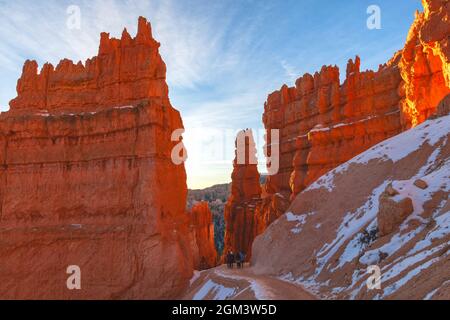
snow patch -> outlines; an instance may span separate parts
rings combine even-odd
[[[362,232],[358,232],[347,245],[343,253],[339,258],[339,264],[333,270],[333,271],[345,265],[346,263],[351,262],[361,254],[366,248],[370,244],[363,243],[361,240],[363,236],[364,236]],[[376,229],[378,224],[377,219],[373,219],[369,226],[368,225],[367,230],[372,230]]]
[[[250,289],[254,292],[256,300],[274,300],[275,298],[270,289],[263,285],[263,284],[252,278],[246,277],[244,276],[230,275],[216,269],[215,273],[219,276],[225,278],[241,281],[245,281],[249,283],[250,285]]]
[[[383,297],[385,297],[390,295],[397,291],[397,290],[408,282],[412,279],[422,271],[430,267],[431,265],[439,260],[439,258],[435,258],[433,259],[428,261],[416,268],[407,273],[406,275],[394,283],[383,290]]]
[[[431,300],[438,290],[442,287],[450,283],[450,280],[448,280],[446,281],[440,285],[440,286],[433,290],[424,297],[424,300]]]
[[[390,182],[386,181],[376,188],[374,190],[364,205],[357,209],[355,212],[349,213],[345,216],[338,230],[336,238],[329,244],[325,244],[320,250],[318,254],[317,261],[319,266],[316,272],[317,276],[321,272],[324,266],[328,263],[330,258],[335,255],[338,250],[349,240],[365,226],[372,222],[376,217],[379,210],[379,202],[378,200],[381,194]]]
[[[423,251],[414,255],[406,257],[399,261],[397,261],[384,267],[382,271],[382,282],[385,282],[396,277],[406,270],[412,266],[425,260],[432,255],[443,249],[447,244],[444,243],[439,246],[433,248],[428,250]]]
[[[190,280],[190,285],[191,287],[193,283],[200,277],[201,273],[200,271],[194,270],[193,276]]]
[[[424,239],[420,240],[408,254],[413,254],[422,250],[432,245],[433,241],[437,239],[442,239],[450,234],[450,211],[437,217],[433,217],[437,225],[426,235]]]
[[[372,160],[379,159],[383,161],[391,160],[397,162],[403,159],[418,149],[422,144],[427,143],[433,146],[441,139],[447,136],[450,128],[450,115],[436,119],[426,121],[415,128],[393,137],[384,141],[365,152],[357,156],[324,175],[306,189],[308,191],[325,188],[328,192],[332,192],[334,188],[334,180],[335,176],[348,170],[351,164],[367,164]]]
[[[302,226],[306,224],[307,217],[315,214],[314,212],[306,214],[298,215],[293,214],[292,212],[288,212],[287,214],[286,212],[286,218],[288,222],[297,222],[296,226],[290,231],[295,234],[300,234],[302,230]]]
[[[391,237],[390,241],[379,248],[365,252],[365,253],[359,260],[362,264],[369,265],[377,264],[379,262],[379,258],[382,253],[387,254],[387,256],[391,256],[400,249],[418,234],[424,229],[424,226],[421,226],[416,229],[404,234],[397,233]]]
[[[201,300],[205,299],[208,294],[211,293],[214,295],[212,300],[226,300],[231,297],[235,295],[237,289],[233,288],[229,288],[222,285],[218,284],[211,280],[208,280],[202,287],[195,295],[192,300]]]

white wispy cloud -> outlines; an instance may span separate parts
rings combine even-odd
[[[291,83],[295,82],[296,80],[297,78],[298,80],[299,74],[297,68],[290,64],[284,60],[282,60],[281,63],[281,65],[284,71],[286,76]]]
[[[257,13],[245,19],[238,15],[238,10],[227,2],[200,1],[195,4],[203,10],[197,10],[183,2],[170,0],[152,1],[119,1],[109,0],[55,1],[36,2],[29,0],[0,2],[0,56],[1,68],[17,72],[26,58],[36,59],[42,63],[48,61],[55,64],[61,59],[66,57],[76,61],[83,61],[97,53],[100,32],[107,31],[113,36],[119,37],[124,26],[132,33],[136,32],[137,17],[141,15],[148,17],[152,24],[155,38],[162,43],[161,52],[168,66],[168,81],[171,86],[193,89],[200,85],[217,81],[222,75],[235,69],[247,65],[260,40],[254,37],[253,33],[256,26],[262,22]],[[79,5],[81,12],[81,30],[72,30],[66,27],[68,16],[66,11],[69,5]]]
[[[187,131],[185,143],[192,149],[198,148],[199,136],[188,132],[197,132],[201,127],[238,129],[242,126],[261,125],[261,118],[265,96],[274,86],[273,71],[266,70],[261,57],[262,48],[266,40],[263,33],[257,30],[265,24],[265,16],[270,12],[271,4],[259,3],[252,15],[243,15],[239,7],[227,1],[199,1],[191,2],[168,0],[155,1],[137,0],[118,1],[112,0],[49,1],[39,2],[28,0],[0,1],[0,68],[1,72],[0,85],[10,89],[8,99],[14,98],[13,85],[20,74],[23,63],[26,59],[36,59],[41,65],[47,61],[55,65],[64,58],[82,62],[97,54],[100,33],[105,31],[118,38],[125,26],[131,34],[137,33],[137,16],[145,16],[150,20],[154,36],[161,44],[161,54],[167,65],[167,74],[171,98],[177,108],[181,110]],[[194,156],[187,166],[191,184],[202,185],[208,182],[207,176],[224,181],[229,179],[229,164],[210,164],[207,168],[196,166]],[[67,8],[72,5],[80,7],[81,19],[80,29],[69,29],[66,24],[69,17]],[[6,103],[4,93],[1,94],[2,103]]]
[[[47,61],[56,64],[65,57],[80,62],[97,54],[100,33],[105,31],[118,38],[125,26],[133,36],[137,28],[137,17],[142,16],[147,17],[152,25],[154,37],[161,43],[160,53],[167,65],[167,76],[172,104],[180,110],[187,129],[206,127],[238,129],[248,127],[261,127],[263,105],[268,93],[281,87],[283,83],[294,85],[296,79],[306,72],[314,73],[324,64],[336,64],[345,69],[346,59],[354,57],[355,52],[361,54],[364,67],[384,62],[393,47],[401,47],[401,31],[395,38],[375,37],[376,33],[370,33],[372,41],[361,44],[354,39],[367,39],[366,30],[357,27],[365,25],[366,14],[365,6],[350,2],[337,5],[325,0],[279,1],[231,0],[50,0],[43,1],[26,0],[0,0],[0,111],[5,110],[9,100],[15,97],[15,87],[25,59],[36,59],[41,65]],[[212,177],[220,177],[221,181],[229,175],[229,170],[224,170],[223,165],[188,169],[189,182],[197,186]],[[81,11],[81,26],[80,30],[67,28],[67,8],[72,5],[78,5]],[[394,14],[392,20],[392,33],[399,32],[398,19]],[[380,50],[380,41],[389,47]],[[387,34],[389,24],[386,20],[384,34]],[[380,0],[386,6],[395,2]],[[342,18],[351,11],[355,15]],[[186,144],[195,144],[195,138]]]

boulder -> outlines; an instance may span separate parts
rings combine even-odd
[[[377,216],[379,231],[380,236],[384,236],[389,234],[398,229],[398,228],[408,216],[412,214],[414,210],[412,199],[408,197],[402,198],[398,200],[390,196],[386,193],[384,193],[380,196],[379,203],[379,210]]]
[[[390,197],[392,197],[398,195],[399,193],[394,187],[393,189],[392,183],[388,185],[385,191]]]
[[[421,179],[417,179],[416,181],[415,179],[414,185],[419,188],[424,190],[428,188],[428,184],[423,180]]]

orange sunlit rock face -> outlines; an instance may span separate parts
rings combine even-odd
[[[152,38],[150,26],[144,18],[140,18],[138,35],[133,40],[125,30],[121,40],[110,38],[103,33],[98,56],[87,61],[84,66],[64,59],[55,69],[47,63],[37,75],[37,63],[29,61],[25,63],[23,74],[17,85],[18,97],[11,102],[11,110],[0,115],[0,233],[1,245],[0,290],[2,299],[143,299],[176,297],[187,286],[192,275],[193,264],[190,243],[189,218],[185,211],[187,191],[184,165],[174,165],[170,157],[175,143],[170,140],[173,130],[183,127],[180,113],[170,105],[165,77],[165,65],[158,52],[159,44]],[[81,290],[68,291],[66,270],[72,264],[81,268]]]
[[[334,66],[324,66],[321,71],[313,75],[307,74],[297,80],[295,88],[285,86],[280,90],[269,95],[265,108],[263,119],[266,129],[280,129],[280,170],[277,175],[268,177],[267,190],[272,190],[271,194],[280,193],[295,196],[324,173],[362,152],[371,146],[401,131],[399,104],[402,98],[397,92],[402,80],[397,69],[398,55],[392,60],[381,66],[377,72],[371,71],[360,72],[360,57],[348,62],[345,82],[341,85],[339,79],[339,69]]]
[[[207,202],[199,202],[192,207],[189,213],[191,217],[191,226],[195,241],[194,254],[194,265],[195,270],[203,270],[217,266],[217,253],[214,241],[214,229],[213,218]]]
[[[443,0],[423,0],[424,12],[416,14],[416,18],[409,32],[405,47],[403,51],[402,58],[399,64],[401,75],[404,81],[402,91],[404,91],[406,96],[401,104],[402,112],[402,124],[406,128],[416,125],[424,121],[434,112],[437,105],[450,91],[450,56],[449,43],[450,25],[448,21],[450,18],[450,3]]]

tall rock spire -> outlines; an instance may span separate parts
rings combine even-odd
[[[230,251],[244,251],[249,258],[251,250],[251,245],[256,235],[258,222],[257,216],[258,216],[257,208],[261,201],[261,194],[260,175],[257,168],[255,142],[251,130],[244,130],[238,134],[235,145],[236,146],[235,157],[233,164],[231,194],[225,207],[225,219],[224,256]]]
[[[53,113],[71,113],[103,110],[107,108],[148,103],[152,100],[168,100],[168,88],[166,82],[166,66],[159,53],[159,43],[152,38],[150,23],[144,18],[140,16],[138,24],[138,32],[135,38],[131,38],[127,30],[123,31],[121,39],[110,38],[109,33],[101,33],[98,56],[88,60],[84,65],[80,63],[76,64],[67,59],[61,61],[55,69],[49,67],[45,73],[37,73],[38,67],[36,61],[29,61],[25,64],[22,75],[18,82],[17,89],[18,96],[10,102],[11,111],[17,114],[44,110]]]

